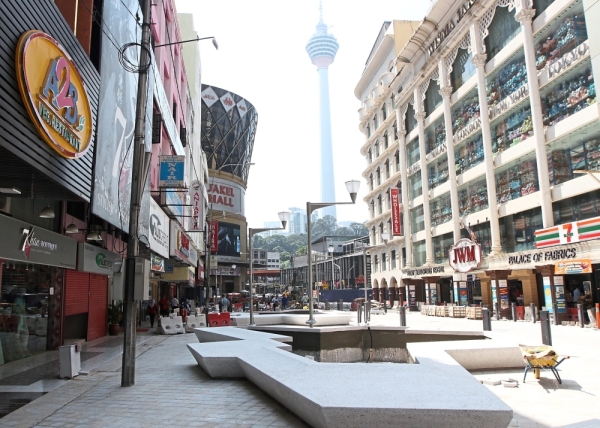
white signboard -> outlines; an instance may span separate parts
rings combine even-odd
[[[218,99],[218,98],[212,87],[208,87],[202,91],[201,96],[202,99],[207,106],[207,107],[211,107]]]
[[[208,191],[209,204],[212,210],[229,212],[232,213],[245,215],[245,189],[240,185],[227,180],[215,178],[210,181]]]
[[[240,115],[240,117],[244,117],[248,110],[245,102],[244,99],[241,99],[237,104],[238,111]]]
[[[229,112],[236,104],[233,98],[229,92],[225,93],[220,99],[223,106],[226,112]]]
[[[204,216],[203,209],[204,206],[203,197],[204,196],[202,184],[197,180],[196,180],[191,183],[189,192],[192,208],[192,213],[190,229],[188,230],[203,230],[203,225],[201,220]]]
[[[169,259],[169,218],[155,200],[151,197],[150,204],[150,220],[148,240],[150,245],[150,249],[161,256]]]

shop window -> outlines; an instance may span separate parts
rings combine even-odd
[[[502,204],[507,202],[535,192],[539,190],[538,175],[534,158],[520,162],[513,166],[498,172],[495,175],[497,195],[497,203]]]
[[[424,265],[426,261],[426,245],[425,240],[413,243],[413,264],[416,268]]]
[[[412,105],[409,103],[406,113],[405,123],[405,127],[407,134],[411,132],[412,130],[416,128],[417,124],[417,120],[415,116],[415,111]]]
[[[500,103],[510,95],[516,93],[518,89],[527,85],[527,79],[526,66],[523,53],[521,49],[509,63],[500,67],[486,78],[487,96],[489,106],[492,107]]]
[[[553,208],[555,224],[562,224],[575,221],[579,221],[599,216],[600,214],[600,191],[598,190],[593,192],[556,202],[553,203]]]
[[[422,195],[422,179],[421,172],[420,170],[413,174],[409,178],[409,197],[412,201],[417,197]]]
[[[484,209],[488,208],[488,198],[486,180],[482,179],[461,187],[458,192],[459,206],[459,211],[462,215],[466,215],[480,211]]]
[[[536,18],[548,8],[555,0],[533,0],[533,9],[535,9],[536,13],[534,19]]]
[[[499,221],[502,250],[507,253],[535,249],[535,230],[543,228],[541,209],[540,207],[503,217]]]
[[[448,180],[449,175],[448,168],[448,159],[446,154],[443,155],[432,162],[428,168],[428,178],[429,188],[432,189],[444,183]]]
[[[556,185],[563,183],[574,178],[573,171],[578,170],[600,170],[600,135],[583,143],[574,139],[569,138],[566,142],[561,141],[551,145],[552,149],[548,151],[548,156],[549,178],[551,184]]]
[[[432,228],[439,225],[446,223],[452,219],[451,205],[450,194],[446,193],[440,197],[434,199],[430,201],[431,221]]]
[[[466,129],[475,121],[480,118],[480,106],[476,88],[475,88],[460,100],[456,102],[452,108],[452,122],[453,134],[457,141],[459,138],[458,133],[464,129]]]
[[[472,53],[465,49],[459,49],[455,60],[452,67],[452,71],[450,77],[451,83],[454,91],[461,87],[464,83],[476,73],[476,68],[471,61],[472,57]]]
[[[428,116],[437,108],[443,103],[443,99],[439,91],[439,88],[436,82],[432,79],[431,79],[427,90],[425,94],[424,106],[425,108],[426,116]]]
[[[394,250],[392,250],[390,256],[391,269],[394,270],[395,270],[397,265],[396,258],[396,251]]]
[[[488,35],[485,40],[486,51],[488,61],[495,57],[521,30],[519,22],[515,18],[515,10],[509,11],[507,7],[497,7],[493,19],[488,28]]]
[[[594,79],[591,68],[587,68],[576,74],[566,73],[563,79],[551,88],[543,88],[541,92],[542,98],[543,121],[545,126],[552,126],[588,106],[596,103],[596,95]],[[589,59],[585,62],[589,65]]]
[[[495,154],[502,152],[533,136],[533,129],[531,115],[531,110],[528,102],[527,105],[514,112],[507,117],[493,123],[491,127],[492,133],[492,149]]]
[[[424,230],[424,216],[423,205],[419,205],[419,206],[414,208],[410,210],[411,226],[411,232],[414,233]]]
[[[444,121],[444,116],[439,117],[434,123],[428,126],[425,130],[426,149],[426,153],[429,153],[441,146],[446,142],[446,135]]]
[[[472,137],[467,141],[456,147],[455,152],[455,162],[456,174],[459,175],[479,164],[484,160],[483,144],[481,132],[479,132],[473,137]]]
[[[450,248],[454,243],[453,233],[448,233],[440,236],[433,237],[433,243],[434,259],[435,263],[441,264],[448,261],[448,252]]]
[[[536,62],[538,70],[550,65],[559,59],[565,54],[588,39],[588,36],[583,11],[580,7],[580,13],[575,14],[556,20],[553,28],[548,31],[545,31],[539,36],[540,40],[536,45]]]
[[[420,160],[419,142],[418,137],[414,138],[406,147],[407,157],[407,163],[406,167],[409,168]]]
[[[475,225],[470,225],[469,227],[475,236],[478,242],[481,246],[483,254],[488,255],[491,251],[491,233],[489,221],[488,222],[482,223]],[[461,234],[461,238],[471,238],[469,233],[466,229],[462,229]]]

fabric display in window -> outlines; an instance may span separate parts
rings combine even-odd
[[[536,63],[539,70],[551,64],[576,46],[588,39],[584,16],[581,14],[568,17],[560,22],[555,32],[544,40],[538,43],[536,47]]]
[[[595,104],[596,98],[595,83],[590,69],[573,77],[565,82],[560,83],[542,100],[543,116],[544,125],[551,126],[590,105]]]

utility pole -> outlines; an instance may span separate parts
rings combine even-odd
[[[145,120],[148,91],[148,73],[151,69],[150,42],[150,0],[142,0],[142,12],[143,16],[142,29],[142,39],[138,69],[138,83],[134,140],[129,228],[129,236],[127,244],[127,253],[124,292],[124,322],[125,326],[122,365],[121,387],[133,386],[135,382],[136,335],[137,317],[137,305],[134,299],[136,258],[139,254],[138,235],[139,217],[141,202],[146,175],[147,163],[145,159]]]

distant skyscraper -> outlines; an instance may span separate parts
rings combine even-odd
[[[306,233],[306,228],[307,218],[305,209],[296,208],[296,207],[289,208],[291,213],[289,222],[288,222],[290,234],[297,234]]]
[[[316,27],[316,31],[307,44],[306,49],[313,64],[317,66],[317,70],[319,75],[320,91],[320,117],[321,139],[321,194],[322,202],[335,202],[335,197],[334,173],[333,160],[331,127],[329,93],[328,82],[328,66],[333,63],[339,46],[337,40],[332,34],[328,34],[328,30],[326,25],[323,21],[322,6],[320,6],[320,20]],[[329,215],[337,218],[335,205],[323,209],[322,216]]]

